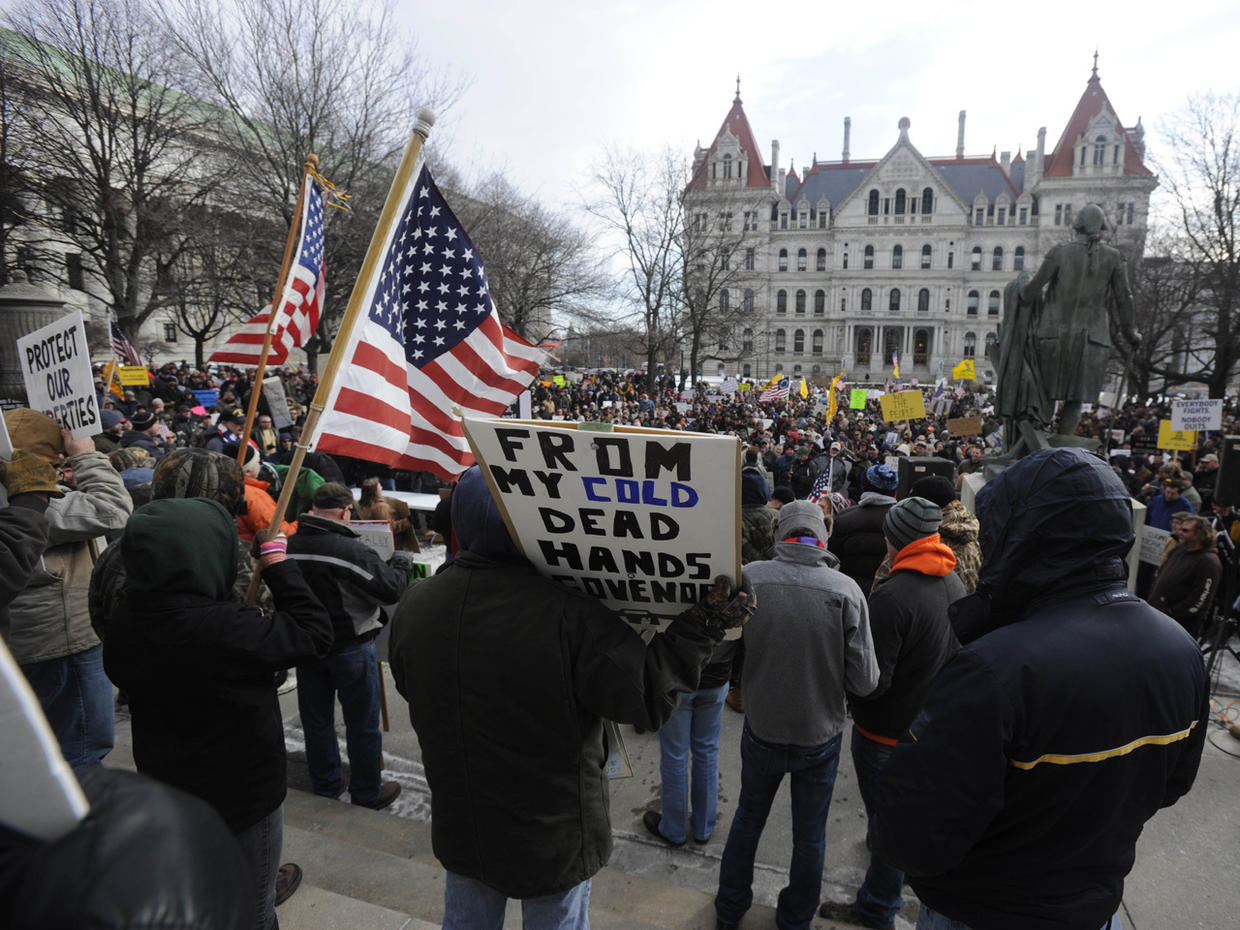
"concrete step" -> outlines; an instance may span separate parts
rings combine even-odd
[[[279,909],[283,925],[300,930],[371,927],[418,928],[441,925],[444,872],[431,853],[430,825],[290,789],[285,807],[284,860],[297,862],[304,870],[303,887]],[[712,893],[650,876],[629,873],[613,867],[596,874],[591,891],[591,925],[598,930],[711,930],[715,924]],[[714,868],[710,855],[670,849],[666,850],[672,874],[682,868]],[[771,907],[755,905],[740,924],[743,929],[774,926],[774,913]],[[504,927],[519,930],[521,923],[519,902],[510,902]],[[824,929],[848,926],[817,919],[813,926]],[[373,923],[355,908],[376,908]],[[308,890],[307,902],[297,901]]]

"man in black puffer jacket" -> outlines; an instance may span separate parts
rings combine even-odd
[[[1036,451],[1005,470],[979,493],[977,511],[983,557],[978,593],[953,605],[953,623],[964,646],[941,669],[910,729],[916,741],[896,746],[883,770],[871,833],[875,855],[905,871],[923,906],[918,928],[965,927],[974,930],[1095,930],[1107,926],[1119,906],[1142,826],[1158,809],[1175,803],[1193,784],[1202,750],[1209,704],[1203,664],[1195,642],[1178,624],[1128,592],[1123,560],[1134,539],[1129,493],[1106,463],[1080,449],[1060,448]]]
[[[602,717],[656,731],[672,714],[679,693],[697,690],[701,671],[726,629],[747,619],[748,595],[728,596],[719,590],[684,613],[646,645],[635,631],[602,602],[538,574],[515,548],[478,467],[465,471],[452,496],[452,525],[462,548],[456,558],[433,577],[415,585],[402,600],[392,621],[391,664],[398,690],[408,700],[432,796],[432,835],[434,854],[447,870],[444,923],[453,926],[466,910],[486,926],[502,923],[507,898],[522,898],[526,927],[588,927],[589,880],[608,860],[612,846]]]

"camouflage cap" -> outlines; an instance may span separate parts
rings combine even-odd
[[[201,497],[217,501],[234,515],[242,513],[245,500],[245,484],[243,471],[234,459],[216,452],[195,448],[175,449],[166,455],[155,468],[152,484],[152,499]]]

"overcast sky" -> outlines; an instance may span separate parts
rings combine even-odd
[[[1125,126],[1143,118],[1150,152],[1158,150],[1160,126],[1192,93],[1240,89],[1240,9],[1234,0],[1193,0],[1181,3],[985,2],[883,2],[811,4],[689,0],[455,0],[407,5],[401,15],[429,63],[454,70],[472,83],[435,128],[451,159],[470,181],[497,170],[550,206],[575,204],[609,145],[653,150],[670,144],[690,159],[695,143],[709,144],[731,105],[738,71],[745,110],[767,163],[772,139],[780,139],[782,165],[840,158],[843,117],[852,117],[852,158],[878,158],[895,143],[901,116],[911,119],[910,140],[926,155],[951,155],[955,149],[958,111],[967,110],[966,154],[1034,148],[1038,127],[1047,126],[1047,149],[1053,147],[1087,83],[1096,46],[1102,84]]]

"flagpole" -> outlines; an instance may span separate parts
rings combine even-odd
[[[401,205],[400,196],[409,180],[422,148],[435,121],[434,112],[427,107],[418,111],[416,122],[398,169],[394,177],[335,339],[325,368],[308,411],[305,423],[283,483],[269,529],[278,532],[288,507],[305,454],[313,441],[319,418],[325,407],[357,321],[361,314],[367,286],[381,257],[383,248]],[[256,572],[252,577],[246,600],[247,604],[254,604],[261,575]]]
[[[295,244],[299,241],[301,232],[300,228],[305,196],[307,179],[318,163],[317,155],[309,152],[303,166],[303,172],[293,216],[293,221],[290,225],[275,293],[273,298],[263,345],[251,389],[244,428],[238,450],[238,463],[244,467],[248,443],[255,418],[272,341],[274,324],[289,276]]]

